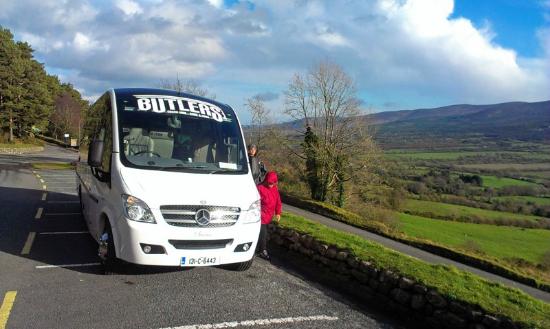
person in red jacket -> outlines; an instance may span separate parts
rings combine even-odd
[[[259,256],[269,261],[270,257],[267,251],[267,233],[268,235],[267,225],[271,223],[273,216],[275,216],[277,222],[279,222],[282,209],[282,205],[280,195],[277,186],[278,177],[275,172],[272,171],[267,173],[263,182],[257,186],[261,200],[261,227],[259,241],[260,252]]]

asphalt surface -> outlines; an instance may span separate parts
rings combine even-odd
[[[336,292],[301,275],[276,257],[272,263],[257,258],[248,272],[234,272],[218,268],[197,268],[189,269],[128,266],[121,274],[105,276],[97,262],[97,245],[89,235],[80,214],[74,173],[68,170],[33,170],[29,163],[52,161],[73,161],[78,156],[75,152],[48,145],[43,153],[18,156],[0,154],[0,302],[8,300],[8,292],[16,292],[12,308],[7,316],[0,314],[0,328],[3,320],[7,320],[7,328],[195,328],[207,324],[202,328],[246,327],[251,328],[405,328],[402,323],[357,304]]]
[[[334,220],[327,217],[285,204],[283,210],[312,220],[333,228],[360,236],[366,239],[380,244],[386,247],[433,264],[441,264],[450,265],[455,267],[475,274],[493,282],[498,282],[505,285],[519,289],[532,296],[550,303],[550,293],[482,270],[454,261],[402,243]]]

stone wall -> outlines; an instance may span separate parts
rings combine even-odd
[[[0,154],[20,154],[31,153],[40,152],[44,150],[44,147],[40,146],[36,146],[32,147],[22,148],[17,148],[1,147],[0,150]]]
[[[379,268],[369,262],[357,258],[349,250],[342,250],[318,241],[311,236],[277,226],[270,226],[270,242],[300,254],[315,261],[319,265],[352,282],[360,289],[364,299],[381,303],[393,313],[397,312],[415,319],[419,322],[417,327],[442,328],[470,328],[474,329],[495,328],[525,328],[524,324],[512,321],[507,318],[490,314],[477,306],[443,296],[434,289],[387,269]]]

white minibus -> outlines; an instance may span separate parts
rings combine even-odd
[[[77,169],[77,184],[83,215],[90,233],[99,244],[98,252],[107,272],[114,272],[121,261],[144,265],[193,267],[199,266],[224,265],[235,270],[246,270],[251,266],[260,230],[260,200],[249,167],[245,143],[238,119],[234,111],[227,105],[205,98],[169,90],[127,88],[109,90],[94,103],[86,114]]]

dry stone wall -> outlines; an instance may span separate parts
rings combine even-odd
[[[507,318],[490,314],[477,306],[443,296],[434,289],[387,269],[380,268],[367,261],[362,260],[354,256],[350,251],[337,248],[319,241],[307,234],[301,234],[292,230],[273,225],[270,229],[270,242],[282,247],[298,253],[313,260],[321,266],[359,285],[357,289],[361,290],[364,299],[384,304],[390,310],[416,319],[422,324],[417,327],[442,328],[455,328],[482,329],[496,328],[509,329],[526,327],[521,323],[514,322]]]

